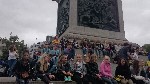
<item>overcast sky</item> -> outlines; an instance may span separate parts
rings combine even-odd
[[[25,43],[30,44],[40,41],[44,41],[47,35],[55,35],[57,22],[57,3],[51,0],[0,0],[0,37],[7,37],[7,39],[10,35],[10,32],[13,32],[12,36],[13,35],[18,35],[20,39],[24,39],[25,41]],[[124,25],[126,37],[130,42],[134,42],[139,44],[142,45],[150,42],[150,0],[122,0],[123,5],[124,21]],[[37,41],[36,39],[37,37]]]

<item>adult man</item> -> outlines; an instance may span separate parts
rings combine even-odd
[[[124,47],[119,50],[118,54],[119,58],[125,58],[127,60],[131,59],[130,53],[131,45],[127,44],[129,43],[124,43]]]

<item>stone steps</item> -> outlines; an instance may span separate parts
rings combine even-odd
[[[16,77],[0,77],[0,84],[16,84]],[[69,82],[59,81],[52,81],[53,84],[77,84],[73,81],[74,82]],[[31,81],[31,84],[44,84],[44,82],[38,80],[36,81]]]

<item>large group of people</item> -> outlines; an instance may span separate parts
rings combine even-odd
[[[8,60],[8,64],[9,68],[8,71],[8,75],[9,77],[14,76],[16,76],[16,82],[19,84],[29,84],[30,80],[37,81],[35,80],[40,80],[44,82],[46,84],[52,84],[51,80],[52,81],[62,81],[69,82],[74,81],[78,84],[87,84],[91,83],[94,84],[116,84],[120,83],[123,84],[131,84],[135,83],[138,84],[150,84],[150,67],[145,66],[145,64],[144,60],[139,60],[138,53],[138,49],[137,47],[133,47],[129,44],[128,43],[120,44],[103,42],[97,41],[95,42],[84,39],[80,42],[77,42],[75,39],[71,41],[67,39],[63,38],[59,41],[58,36],[56,36],[54,40],[50,43],[46,42],[41,47],[40,45],[38,49],[31,51],[34,53],[32,57],[28,49],[24,49],[22,56],[20,56],[16,53],[18,52],[15,46],[14,45],[10,47]],[[113,58],[113,62],[119,64],[116,68],[115,73],[112,73],[111,61]],[[76,52],[76,48],[77,49],[82,51],[82,53]],[[96,61],[100,59],[102,59],[102,61]]]

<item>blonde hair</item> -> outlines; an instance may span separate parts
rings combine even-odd
[[[80,56],[82,61],[83,61],[83,58],[81,54],[77,54],[76,57],[75,62],[79,61],[77,60],[77,56]]]
[[[58,66],[61,66],[63,63],[62,59],[67,55],[61,55],[59,58],[58,62]]]
[[[49,56],[48,55],[44,53],[42,56],[42,57],[39,61],[41,65],[40,66],[40,71],[45,72],[43,71],[47,71],[48,67],[48,63],[46,62],[45,64],[45,58],[48,57],[49,59]]]
[[[104,60],[107,58],[110,62],[110,57],[106,55],[105,54]]]
[[[92,62],[96,62],[97,60],[97,56],[94,54],[92,54],[90,58],[91,63]]]

